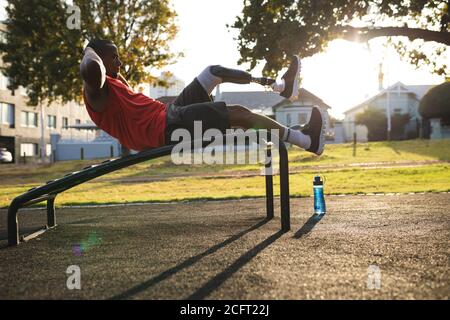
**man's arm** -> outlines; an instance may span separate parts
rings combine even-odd
[[[89,47],[85,50],[83,58],[80,64],[80,70],[82,78],[84,81],[84,86],[89,103],[94,110],[95,111],[102,111],[105,98],[106,97],[105,92],[106,70],[101,59],[92,48]]]
[[[92,48],[87,47],[84,52],[84,56],[81,62],[80,67],[81,75],[87,87],[91,94],[98,93],[105,83],[106,75],[106,70],[102,60]]]

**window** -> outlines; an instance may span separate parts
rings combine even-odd
[[[1,103],[0,104],[0,124],[6,124],[13,128],[15,124],[15,108],[13,104]]]
[[[395,114],[402,114],[402,109],[400,108],[395,108],[394,111]]]
[[[38,114],[33,112],[30,112],[28,116],[29,118],[29,126],[34,127],[38,127]]]
[[[67,129],[68,125],[68,118],[66,117],[62,117],[62,129]]]
[[[56,116],[52,115],[47,115],[47,128],[50,129],[56,129]]]
[[[298,123],[302,125],[307,123],[307,114],[305,113],[299,113],[298,118]]]
[[[291,119],[291,115],[289,112],[286,116],[286,124],[288,127],[291,126],[291,121],[292,123]]]
[[[37,113],[25,111],[22,111],[21,114],[21,126],[24,127],[37,127],[38,125],[38,117]]]
[[[34,143],[22,143],[20,146],[20,156],[37,156],[38,154],[38,144]]]
[[[22,111],[21,112],[21,126],[23,127],[28,126],[28,112]]]
[[[80,119],[76,119],[75,122],[76,126],[77,125],[81,124],[81,120]],[[79,128],[75,130],[81,130]]]

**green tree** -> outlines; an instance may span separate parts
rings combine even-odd
[[[80,51],[74,48],[81,47],[83,41],[74,36],[74,32],[69,32],[61,27],[65,25],[65,9],[61,2],[52,0],[10,0],[6,9],[9,16],[3,36],[4,41],[0,45],[3,63],[2,72],[10,79],[10,89],[16,89],[20,84],[27,89],[30,105],[37,105],[45,100],[52,102],[58,95],[67,96],[79,95],[80,82],[77,78],[79,73],[74,66]]]
[[[385,114],[382,110],[373,107],[369,107],[363,112],[356,115],[355,120],[356,124],[361,125],[365,125],[368,129],[368,141],[382,141],[387,139],[387,118]],[[391,114],[391,140],[401,140],[406,138],[405,132],[405,128],[406,124],[410,121],[411,116],[408,114]]]
[[[385,114],[380,110],[376,108],[370,107],[363,112],[356,115],[355,119],[355,123],[359,125],[365,125],[368,130],[368,141],[383,141],[387,139],[387,118]]]
[[[339,38],[351,41],[361,41],[365,42],[378,37],[405,37],[414,42],[414,46],[406,45],[406,42],[394,41],[396,48],[408,61],[416,65],[429,64],[437,74],[449,73],[447,60],[438,62],[437,56],[443,56],[450,43],[449,9],[448,0],[361,0],[357,1],[339,0],[244,0],[243,16],[237,17],[232,27],[240,30],[238,40],[241,57],[239,63],[250,62],[250,69],[254,68],[258,60],[265,60],[266,64],[263,71],[267,75],[273,75],[285,65],[287,56],[298,54],[303,57],[311,56],[324,50],[329,42]],[[422,50],[425,43],[432,43],[433,49],[431,55]],[[415,49],[419,44],[422,49]]]
[[[143,82],[153,83],[157,80],[145,70],[150,67],[159,69],[174,62],[181,55],[170,50],[170,43],[176,36],[178,28],[175,24],[176,12],[170,7],[170,0],[74,0],[75,4],[80,7],[82,14],[82,34],[85,39],[102,38],[110,39],[117,45],[122,63],[122,72],[129,83],[133,85]]]
[[[407,136],[405,133],[405,127],[409,122],[411,118],[412,117],[408,114],[393,114],[391,117],[391,139],[394,140],[402,140],[407,138]]]
[[[425,94],[420,103],[419,108],[419,112],[421,116],[427,119],[434,118],[440,118],[446,124],[450,124],[450,82],[446,82],[431,89]]]
[[[42,102],[50,103],[59,98],[64,102],[81,99],[82,82],[79,75],[79,65],[84,47],[92,38],[106,38],[115,41],[124,64],[122,72],[132,86],[145,81],[151,83],[156,80],[146,72],[147,68],[159,68],[171,63],[179,55],[169,52],[169,42],[175,38],[177,30],[174,20],[177,14],[170,8],[169,0],[75,0],[73,4],[80,8],[80,28],[68,28],[68,20],[71,15],[66,1],[58,0],[9,0],[6,9],[8,16],[4,40],[0,47],[4,64],[2,71],[10,80],[10,89],[15,89],[20,85],[26,88],[30,105],[36,105]]]

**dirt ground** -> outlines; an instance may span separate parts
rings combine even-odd
[[[266,299],[450,299],[450,193],[432,194],[381,195],[365,196],[331,196],[326,198],[328,213],[321,219],[314,218],[312,198],[291,199],[291,232],[280,233],[279,207],[276,203],[276,218],[265,221],[265,199],[116,206],[96,208],[57,208],[57,227],[32,240],[15,247],[7,247],[6,210],[0,210],[0,299]],[[22,231],[28,231],[46,223],[45,210],[25,210],[20,212],[19,220]],[[66,271],[73,265],[80,267],[81,289],[68,290],[67,283],[72,274]]]

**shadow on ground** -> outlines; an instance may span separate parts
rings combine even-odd
[[[116,296],[112,297],[112,299],[125,299],[130,298],[134,295],[138,293],[148,289],[154,285],[168,278],[187,267],[191,266],[199,261],[206,256],[216,252],[216,251],[237,240],[246,234],[266,224],[269,220],[266,219],[239,233],[216,245],[203,252],[184,261],[176,266],[165,271],[153,278]],[[211,287],[216,288],[220,285],[217,281],[213,281],[209,283],[206,287]],[[231,275],[228,271],[227,276]],[[195,295],[198,296],[199,292]]]
[[[313,214],[298,231],[294,234],[293,238],[297,238],[296,239],[300,238],[305,235],[309,233],[315,226],[324,216],[325,215],[319,215]]]
[[[265,199],[158,204],[96,208],[57,209],[57,227],[30,241],[15,247],[6,247],[6,210],[0,210],[0,269],[0,299],[312,299],[448,299],[450,295],[449,282],[448,245],[450,238],[450,193],[412,195],[326,197],[328,213],[322,217],[312,215],[313,198],[291,199],[291,231],[284,233],[280,231],[279,215],[271,220],[265,220]],[[46,223],[45,210],[32,210],[19,213],[20,230],[30,231]],[[70,266],[79,266],[81,274],[81,290],[71,290],[67,288]],[[381,287],[375,291],[367,286],[369,273],[374,265],[381,271]],[[279,214],[279,203],[274,210]]]
[[[450,151],[448,147],[449,139],[431,140],[418,140],[420,139],[408,141],[411,143],[406,144],[401,141],[394,141],[387,143],[387,146],[391,148],[397,155],[401,156],[406,153],[414,153],[423,156],[431,157],[435,159],[435,160],[450,161]]]

